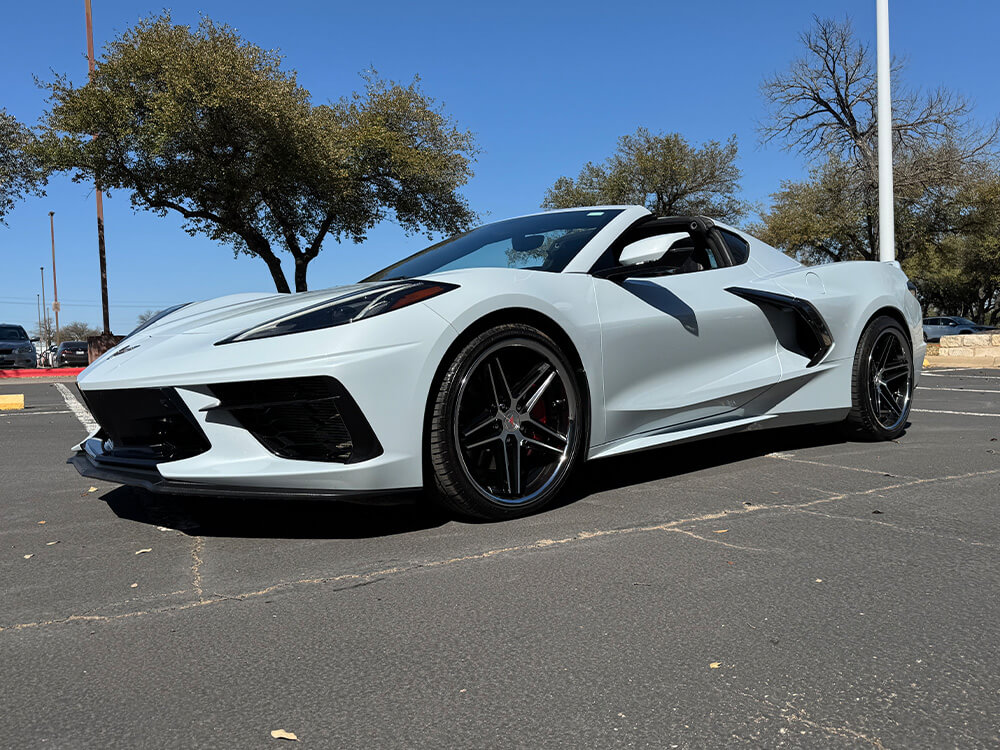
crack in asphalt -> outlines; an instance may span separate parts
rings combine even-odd
[[[798,708],[790,701],[785,701],[783,706],[772,701],[744,692],[740,692],[744,697],[761,704],[777,712],[779,716],[790,724],[797,722],[821,731],[848,739],[855,739],[868,743],[878,750],[888,750],[878,737],[872,737],[846,726],[829,725],[821,723],[810,718],[804,709]]]
[[[943,534],[921,529],[911,528],[888,522],[869,518],[831,514],[805,509],[792,509],[797,512],[835,520],[844,520],[855,521],[889,528],[905,533],[928,536],[953,541],[972,546],[1000,549],[1000,545],[987,542],[982,542],[966,539],[957,535]]]
[[[199,599],[175,605],[107,615],[93,614],[74,614],[57,619],[0,626],[0,632],[15,632],[77,622],[111,622],[157,614],[183,611],[215,604],[235,598],[241,601],[262,597],[282,590],[301,586],[320,585],[352,581],[353,585],[334,589],[338,591],[356,588],[387,578],[422,569],[430,569],[483,560],[514,553],[544,550],[593,539],[652,532],[674,532],[706,542],[751,551],[765,551],[752,548],[741,548],[721,540],[706,538],[680,527],[766,511],[800,511],[820,505],[832,503],[851,497],[859,497],[936,482],[953,481],[1000,473],[1000,468],[962,474],[912,480],[864,490],[836,494],[801,503],[765,505],[733,508],[662,523],[603,530],[585,531],[559,539],[546,539],[455,557],[397,566],[372,571],[302,579],[277,583],[257,590],[235,595],[204,597],[201,587],[200,558],[201,550],[196,543],[197,554],[191,553],[196,562],[192,569]]]

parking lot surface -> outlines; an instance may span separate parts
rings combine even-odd
[[[1000,371],[925,371],[905,436],[891,443],[847,442],[835,428],[809,428],[745,434],[588,464],[564,505],[530,518],[498,524],[457,523],[417,503],[373,508],[307,501],[248,501],[162,497],[81,478],[64,462],[85,431],[66,383],[0,382],[0,393],[24,393],[26,409],[0,413],[0,665],[0,747],[276,747],[271,730],[294,732],[301,747],[780,747],[971,748],[1000,746]]]

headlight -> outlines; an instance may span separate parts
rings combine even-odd
[[[145,329],[150,326],[169,315],[193,303],[194,302],[187,302],[164,309],[154,315],[129,333],[124,338],[126,339]]]
[[[20,346],[17,350],[18,352],[27,353],[34,351],[34,345],[30,344],[25,344]]]
[[[456,288],[454,284],[414,280],[406,280],[351,293],[264,323],[217,342],[217,345],[311,331],[350,323],[402,308],[431,298]]]

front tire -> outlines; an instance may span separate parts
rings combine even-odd
[[[875,440],[891,440],[901,435],[907,424],[911,403],[914,379],[912,351],[907,333],[894,318],[881,316],[871,322],[862,333],[854,361],[852,375],[852,408],[847,421],[848,425],[861,435]]]
[[[551,502],[565,485],[583,450],[587,422],[581,385],[567,356],[547,334],[527,324],[502,324],[484,331],[463,347],[446,368],[433,396],[428,434],[432,493],[445,508],[464,516],[495,521],[534,513]]]

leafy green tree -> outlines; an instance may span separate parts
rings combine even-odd
[[[128,190],[133,206],[163,215],[174,211],[184,218],[188,234],[201,234],[265,261],[278,291],[290,291],[279,254],[285,251],[293,257],[295,290],[307,290],[307,268],[328,239],[362,241],[368,229],[384,219],[393,219],[408,231],[453,233],[464,229],[474,216],[457,190],[469,180],[476,150],[471,133],[460,129],[416,81],[404,86],[367,74],[364,91],[329,104],[315,105],[292,71],[281,68],[281,57],[241,38],[230,28],[204,18],[196,29],[173,23],[168,13],[142,21],[107,46],[88,85],[76,88],[63,76],[50,83],[50,108],[44,119],[41,144],[48,163],[104,190]]]
[[[59,337],[59,342],[70,341],[86,341],[88,337],[100,335],[101,331],[81,321],[75,321],[60,326]]]
[[[762,238],[809,262],[878,258],[878,213],[877,92],[871,51],[856,39],[850,22],[815,18],[813,27],[800,37],[806,52],[786,70],[765,80],[761,90],[771,110],[760,131],[764,143],[775,142],[806,157],[813,165],[807,181],[783,183],[770,210],[763,214]],[[894,187],[897,212],[897,255],[901,260],[920,248],[925,231],[948,229],[939,225],[943,216],[963,217],[954,200],[964,185],[978,174],[996,145],[999,125],[982,128],[973,121],[971,104],[964,97],[941,88],[924,95],[906,88],[900,80],[902,65],[896,61],[892,70]]]
[[[706,215],[735,223],[748,212],[748,206],[738,198],[741,172],[737,166],[738,146],[734,135],[724,144],[712,141],[695,148],[678,133],[654,134],[645,128],[639,128],[634,134],[621,137],[613,154],[601,164],[586,163],[576,178],[561,176],[546,193],[542,206],[546,208],[567,208],[579,206],[609,204],[640,204],[659,215]]]
[[[4,109],[0,109],[0,223],[6,224],[5,218],[17,201],[28,195],[45,195],[42,189],[46,179],[46,171],[34,147],[35,137],[30,129],[20,123]]]

